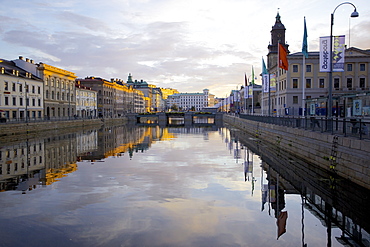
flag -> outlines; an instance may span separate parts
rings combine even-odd
[[[268,74],[265,62],[264,61],[263,56],[262,58],[262,74]]]
[[[304,19],[304,33],[303,37],[302,50],[303,55],[307,58],[308,58],[308,49],[307,36],[306,21],[305,16]]]
[[[288,70],[288,66],[289,66],[287,58],[287,51],[282,44],[279,43],[279,68],[281,68],[285,70]]]
[[[286,223],[288,216],[287,212],[285,211],[281,212],[280,212],[278,217],[277,219],[278,233],[277,238],[278,240],[280,236],[286,232]]]
[[[254,85],[255,84],[254,79],[255,81],[254,74],[254,70],[252,65],[252,79],[251,84]]]
[[[248,86],[248,82],[247,77],[245,72],[245,86]]]
[[[262,77],[263,91],[264,93],[269,92],[269,76],[267,70],[266,65],[262,56]]]

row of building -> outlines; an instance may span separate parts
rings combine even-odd
[[[270,91],[267,85],[250,85],[253,89],[253,93],[246,93],[244,86],[237,90],[233,90],[228,98],[224,99],[218,106],[227,111],[239,111],[249,113],[253,113],[264,115],[274,115],[278,116],[287,115],[301,115],[303,107],[307,115],[326,115],[328,106],[329,82],[329,72],[320,72],[319,51],[308,52],[308,56],[303,64],[303,52],[289,53],[289,46],[285,40],[285,33],[286,29],[284,25],[281,21],[281,17],[278,12],[276,20],[271,30],[271,39],[268,46],[267,61],[267,69],[270,79]],[[365,50],[352,47],[345,49],[345,56],[344,72],[332,72],[332,113],[341,117],[358,116],[365,116],[370,115],[370,86],[369,82],[370,74],[370,49]],[[284,44],[284,46],[289,54],[287,57],[289,65],[288,70],[281,69],[277,66],[278,54],[278,44]]]
[[[27,58],[20,57],[12,61],[0,59],[0,112],[2,121],[44,119],[50,119],[54,118],[63,119],[68,119],[76,117],[90,118],[101,117],[119,117],[129,113],[141,113],[163,111],[173,108],[179,110],[201,110],[214,104],[214,96],[206,89],[201,93],[180,93],[177,89],[167,88],[161,88],[141,80],[133,80],[130,73],[126,82],[121,79],[112,79],[108,80],[96,77],[77,78],[75,73],[43,63],[37,63]]]

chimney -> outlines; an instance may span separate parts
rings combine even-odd
[[[26,62],[29,62],[29,58],[26,58]]]
[[[24,60],[23,56],[19,56],[20,61],[21,60]]]

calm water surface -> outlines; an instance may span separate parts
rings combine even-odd
[[[238,135],[226,128],[126,128],[109,128],[50,139],[33,140],[27,143],[31,148],[28,159],[32,159],[27,175],[10,176],[15,168],[2,162],[3,191],[0,195],[0,246],[111,246],[305,246],[343,246],[338,239],[343,232],[333,224],[329,231],[323,215],[313,209],[297,189],[271,166],[239,139]],[[2,147],[2,161],[13,156],[20,157],[25,142]],[[22,169],[21,161],[17,161],[17,175]],[[32,167],[37,165],[41,158],[40,167],[30,172]],[[366,231],[359,229],[366,238]],[[39,155],[33,151],[42,150]],[[282,235],[278,239],[278,229]],[[287,218],[282,217],[286,211]]]

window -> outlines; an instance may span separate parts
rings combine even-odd
[[[365,71],[366,69],[365,64],[360,64],[360,71]]]
[[[32,99],[32,105],[35,106],[36,104],[36,103],[35,99]]]
[[[293,81],[293,88],[298,88],[298,79],[294,78]]]
[[[347,71],[352,71],[352,66],[354,65],[350,64],[347,64]]]
[[[51,94],[51,98],[54,99],[54,91],[52,91]]]
[[[32,93],[35,93],[35,87],[36,86],[32,85]]]
[[[38,106],[41,106],[41,99],[38,99]]]
[[[5,105],[9,105],[9,97],[6,96],[4,99],[5,100],[4,104],[5,102]]]
[[[339,89],[339,78],[334,78],[334,87],[335,89]]]
[[[298,65],[293,65],[293,72],[298,72]]]
[[[365,88],[366,87],[365,82],[365,78],[360,78],[359,84],[360,88]]]
[[[14,97],[12,98],[13,104],[13,106],[16,106],[16,97]]]
[[[309,78],[307,79],[306,80],[306,88],[311,88],[311,79]]]
[[[23,85],[21,83],[19,86],[19,92],[23,92]]]
[[[12,91],[14,91],[15,93],[16,89],[16,83],[14,81],[12,84]]]
[[[298,96],[293,96],[293,104],[298,104]]]
[[[48,100],[49,96],[49,92],[50,91],[46,90],[45,96]]]
[[[20,106],[23,106],[23,98],[20,98],[19,101]]]
[[[320,78],[319,81],[319,88],[325,88],[325,80],[322,78]]]
[[[348,89],[352,89],[352,78],[347,78],[347,87]]]
[[[38,94],[41,94],[41,88],[42,87],[38,86]]]
[[[45,84],[47,87],[48,83],[48,78],[46,78],[45,80]]]
[[[8,88],[8,82],[6,80],[4,83],[4,90],[6,90],[7,92]]]
[[[311,65],[306,65],[306,72],[311,72],[311,67],[312,69]]]

